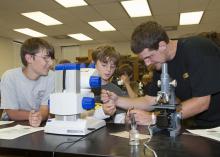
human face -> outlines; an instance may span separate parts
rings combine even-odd
[[[37,76],[43,76],[48,75],[48,73],[52,64],[53,64],[53,61],[50,56],[49,57],[46,49],[40,49],[39,52],[34,55],[32,55],[32,61],[30,65],[29,63],[29,66],[32,70]]]
[[[99,74],[102,79],[102,80],[103,83],[107,83],[115,71],[116,67],[116,65],[111,61],[109,59],[107,63],[101,62],[103,61],[98,60],[96,63],[96,68]]]
[[[160,47],[156,50],[149,50],[149,48],[145,48],[142,52],[138,54],[139,58],[143,59],[145,63],[146,66],[150,66],[149,65],[153,66],[156,70],[160,70],[163,62],[164,64],[166,61],[166,49],[162,46],[158,46]]]

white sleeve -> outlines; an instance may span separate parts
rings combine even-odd
[[[5,72],[2,77],[1,82],[1,109],[19,109],[19,106],[16,92],[16,88],[15,81],[14,81],[12,73]]]

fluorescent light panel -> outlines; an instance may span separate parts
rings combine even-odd
[[[57,2],[61,5],[65,7],[66,8],[73,7],[82,6],[89,5],[83,0],[54,0]]]
[[[67,35],[69,36],[80,41],[85,41],[94,40],[89,37],[81,33],[76,33],[78,34],[71,34]]]
[[[46,37],[47,35],[41,33],[28,28],[23,28],[19,29],[13,29],[14,31],[25,34],[26,35],[33,37]]]
[[[179,24],[182,25],[188,25],[195,24],[199,24],[203,15],[204,11],[198,11],[196,12],[192,12],[180,13],[180,20]]]
[[[111,24],[104,20],[102,21],[98,21],[88,22],[89,24],[98,30],[102,32],[103,31],[115,31],[116,30]]]
[[[47,26],[56,25],[58,25],[63,24],[61,22],[53,18],[42,12],[38,11],[35,12],[23,13],[22,14],[22,15],[27,17],[35,21]]]
[[[147,0],[130,0],[128,1],[121,1],[121,3],[125,10],[126,10],[130,17],[137,17],[150,16],[152,15],[148,4]]]

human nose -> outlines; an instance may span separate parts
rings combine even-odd
[[[107,65],[106,69],[109,71],[111,71],[111,65]]]
[[[48,58],[47,62],[49,65],[53,65],[53,59],[52,58]]]

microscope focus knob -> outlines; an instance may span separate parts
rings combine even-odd
[[[174,81],[170,82],[170,86],[171,85],[174,87],[178,86],[177,85],[177,81],[176,80],[172,80]]]
[[[157,82],[157,86],[160,87],[161,87],[161,80],[158,80]]]

